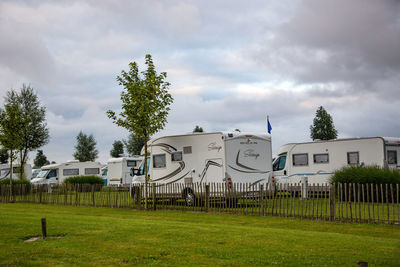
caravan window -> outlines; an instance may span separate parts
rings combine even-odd
[[[79,175],[79,169],[77,168],[75,169],[65,169],[63,170],[63,174],[64,176],[75,175]]]
[[[127,167],[137,167],[137,161],[135,160],[128,160],[127,163]]]
[[[182,152],[173,152],[171,155],[171,161],[182,161]]]
[[[293,166],[307,166],[308,164],[308,155],[307,153],[303,153],[301,154],[293,154]]]
[[[166,167],[166,155],[164,154],[160,154],[156,155],[153,155],[153,167],[156,168],[162,168]]]
[[[183,147],[183,153],[186,154],[191,154],[192,152],[192,146],[185,146],[187,147]]]
[[[315,154],[313,155],[314,163],[318,164],[321,163],[329,163],[329,155],[328,153],[324,153],[322,154]]]
[[[285,168],[286,159],[286,155],[282,155],[277,158],[273,164],[273,171],[277,171],[282,170]]]
[[[389,164],[397,164],[397,151],[387,151],[388,163]]]
[[[359,163],[359,152],[348,152],[347,155],[347,161],[349,165],[358,165]]]
[[[85,168],[85,175],[99,174],[100,173],[100,169],[98,168]]]
[[[57,177],[57,170],[55,169],[51,169],[53,170],[50,170],[47,176],[47,179],[55,177]]]

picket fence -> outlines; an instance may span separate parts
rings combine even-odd
[[[400,224],[399,184],[356,184],[352,183],[338,184],[272,184],[220,183],[194,184],[175,183],[171,184],[159,184],[139,185],[131,187],[108,187],[100,185],[71,185],[65,184],[54,188],[47,185],[13,185],[12,190],[10,185],[0,185],[0,203],[30,203],[64,205],[138,209],[194,211],[264,216],[296,217],[300,218],[333,221],[368,223],[379,223]]]

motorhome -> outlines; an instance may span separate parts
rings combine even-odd
[[[31,183],[36,184],[60,184],[66,179],[73,176],[91,176],[93,175],[101,177],[100,173],[101,165],[99,162],[80,162],[75,160],[71,160],[66,162],[66,163],[52,164],[41,167],[41,171],[35,178],[31,180]]]
[[[0,164],[0,180],[5,179],[9,179],[10,177],[10,165],[8,164]],[[32,168],[30,164],[24,164],[24,179],[30,180],[32,176]],[[20,179],[20,175],[21,171],[20,164],[13,164],[13,170],[12,179]]]
[[[138,170],[141,163],[144,157],[138,156],[134,156],[132,157],[128,157],[112,158],[108,160],[107,165],[107,184],[110,186],[122,186],[127,185],[129,186],[132,182],[133,173]]]
[[[340,169],[346,166],[359,166],[372,165],[394,169],[400,169],[400,165],[398,160],[400,155],[400,138],[378,137],[365,137],[361,138],[335,139],[334,140],[287,144],[280,147],[277,154],[278,156],[273,163],[273,175],[275,183],[300,183],[303,177],[307,177],[308,184],[327,183],[336,170]]]
[[[272,172],[271,136],[267,134],[242,133],[237,131],[228,133],[223,132],[205,133],[193,133],[184,135],[168,136],[153,139],[148,142],[148,147],[149,157],[147,160],[148,164],[149,182],[159,184],[184,183],[184,194],[189,194],[191,191],[189,187],[194,183],[208,183],[215,182],[220,183],[224,182],[229,184],[236,183],[248,183],[254,185],[269,182]],[[144,183],[144,161],[133,179],[133,183]]]

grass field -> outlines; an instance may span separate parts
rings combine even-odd
[[[400,266],[400,227],[395,225],[346,224],[272,217],[258,217],[223,214],[214,214],[168,211],[147,211],[101,208],[27,204],[0,204],[0,265],[149,265],[218,265],[243,266],[254,265],[303,266],[356,266],[358,261],[368,261],[371,266]],[[41,217],[46,217],[48,226],[48,236],[64,236],[60,239],[50,239],[33,242],[23,242],[27,238],[40,235],[41,231],[40,221]]]

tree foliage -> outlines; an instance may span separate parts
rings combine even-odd
[[[5,100],[6,104],[13,104],[18,105],[21,111],[23,124],[21,124],[22,136],[23,139],[22,146],[19,152],[19,156],[21,167],[27,162],[29,152],[38,149],[49,142],[49,132],[46,121],[46,108],[41,105],[38,97],[32,87],[23,85],[19,93],[14,90],[8,91]],[[23,175],[22,171],[20,175]]]
[[[50,164],[50,162],[48,161],[46,156],[44,155],[43,150],[38,150],[36,156],[34,160],[34,168],[41,168],[42,166]]]
[[[121,91],[122,110],[118,117],[115,112],[110,110],[106,112],[108,116],[116,125],[126,128],[129,132],[134,134],[138,138],[143,138],[145,149],[145,159],[147,156],[147,142],[152,135],[164,128],[167,121],[167,116],[170,109],[169,106],[173,101],[172,97],[168,92],[170,83],[165,80],[167,76],[166,72],[157,73],[152,58],[148,53],[145,57],[145,63],[148,67],[145,71],[140,72],[136,62],[129,63],[129,71],[122,70],[121,75],[117,77],[117,82],[125,88]],[[144,163],[146,182],[145,188],[147,192],[147,159]]]
[[[196,125],[194,129],[193,130],[194,134],[196,132],[204,132],[202,127],[201,127],[197,125]]]
[[[141,151],[144,145],[144,138],[139,138],[134,134],[130,134],[127,140],[123,140],[127,153],[132,156],[133,155],[140,155],[141,153]]]
[[[93,135],[92,134],[88,135],[84,134],[81,130],[76,138],[77,142],[76,146],[75,147],[75,151],[73,155],[75,159],[81,161],[79,162],[90,161],[95,161],[98,156],[98,151],[96,148],[96,142]]]
[[[8,163],[9,156],[8,153],[7,149],[3,148],[1,148],[0,151],[0,162],[1,164],[5,164]]]
[[[335,129],[333,121],[331,115],[321,106],[316,110],[316,115],[313,122],[313,125],[310,126],[311,135],[310,136],[312,140],[320,139],[321,140],[328,140],[337,138],[337,130]]]
[[[124,145],[122,141],[117,140],[113,142],[113,147],[110,152],[110,156],[115,158],[120,157],[120,155],[124,153]]]

